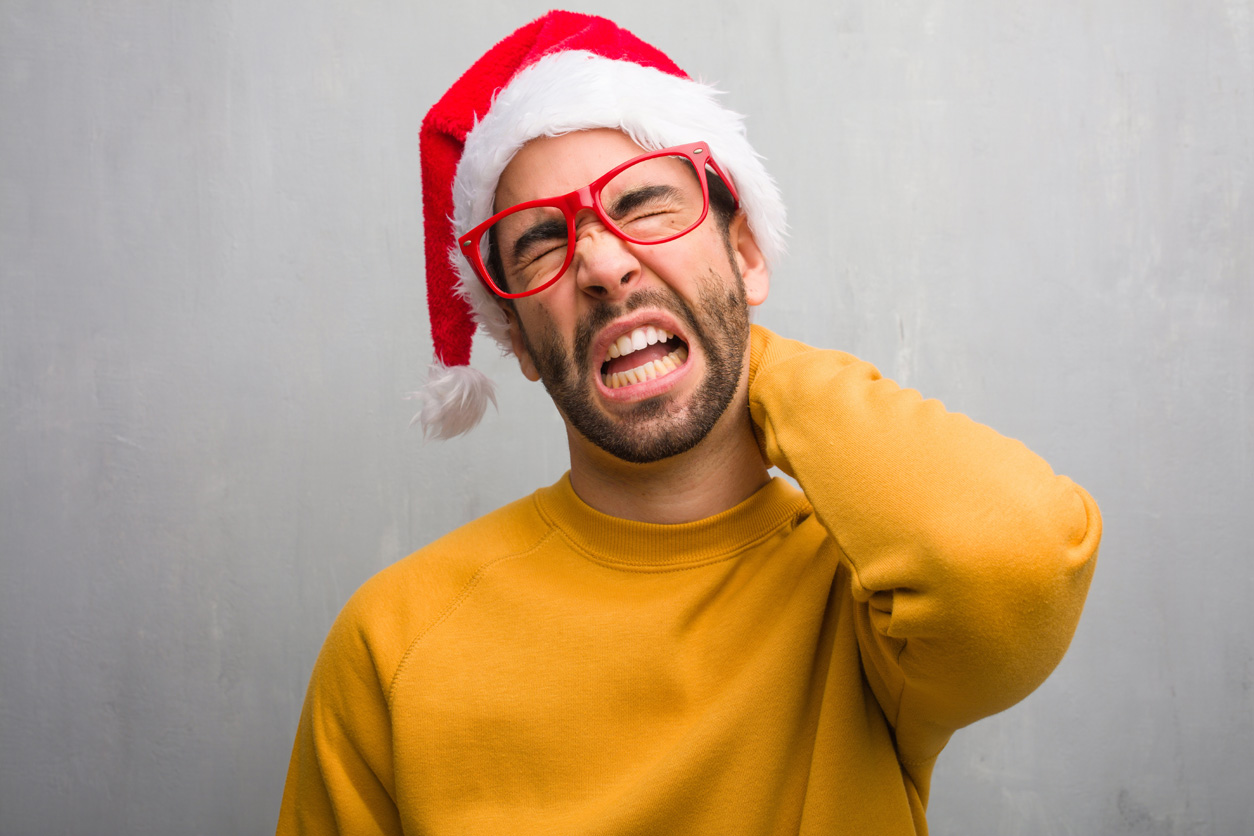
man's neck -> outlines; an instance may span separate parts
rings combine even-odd
[[[590,506],[611,516],[644,522],[673,524],[703,519],[728,509],[745,500],[769,481],[770,477],[753,434],[747,408],[743,407],[724,417],[701,443],[685,453],[649,464],[630,464],[594,447],[569,429],[571,455],[571,483],[577,495]]]

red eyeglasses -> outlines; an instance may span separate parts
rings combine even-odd
[[[459,245],[480,279],[496,294],[505,298],[520,298],[541,292],[559,280],[574,260],[577,212],[591,208],[606,228],[624,240],[636,244],[661,244],[690,233],[705,220],[709,210],[708,170],[712,170],[729,191],[735,208],[739,205],[734,186],[710,153],[707,144],[698,142],[650,152],[622,163],[588,185],[565,195],[525,202],[501,211],[458,238]]]

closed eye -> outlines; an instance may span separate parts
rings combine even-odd
[[[522,233],[514,243],[511,251],[513,263],[524,263],[555,247],[565,246],[568,236],[568,230],[564,219],[548,219],[534,224]]]
[[[634,214],[665,207],[680,197],[680,190],[665,183],[640,187],[623,192],[616,196],[611,207],[606,208],[610,217],[617,221]]]

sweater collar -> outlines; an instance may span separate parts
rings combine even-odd
[[[673,569],[703,564],[727,558],[763,540],[798,517],[810,513],[810,507],[803,494],[785,480],[776,477],[744,501],[721,513],[698,521],[676,524],[645,523],[618,518],[599,512],[582,501],[574,491],[567,472],[556,484],[536,491],[535,500],[539,513],[577,548],[599,562],[640,569],[661,568]]]

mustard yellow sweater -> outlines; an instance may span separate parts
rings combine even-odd
[[[567,478],[453,532],[377,575],[353,596],[335,623],[317,662],[300,721],[280,814],[278,833],[543,835],[564,834],[902,834],[927,832],[924,813],[933,762],[955,729],[1021,700],[1053,670],[1071,639],[1088,586],[1100,536],[1099,510],[1086,493],[1023,446],[892,383],[848,354],[813,349],[754,327],[750,410],[769,460],[797,479],[805,495],[778,478],[738,506],[705,521],[667,526],[630,522],[597,513],[575,496]]]

